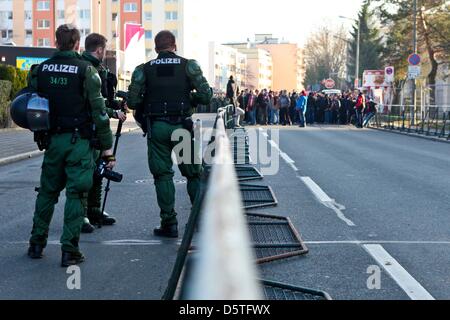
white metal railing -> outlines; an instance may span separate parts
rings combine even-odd
[[[190,273],[189,282],[186,287],[186,298],[194,300],[262,300],[262,290],[258,281],[255,259],[251,244],[249,231],[246,224],[236,172],[233,163],[229,139],[226,133],[225,126],[227,108],[220,108],[218,112],[215,131],[215,153],[202,209],[199,238],[198,255]]]

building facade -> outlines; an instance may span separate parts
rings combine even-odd
[[[209,47],[209,65],[204,67],[204,71],[207,76],[209,84],[218,92],[225,92],[228,81],[230,76],[233,76],[238,87],[239,88],[247,88],[247,56],[236,49],[226,46],[218,44],[214,42],[210,42]]]
[[[124,50],[124,24],[129,23],[135,23],[143,25],[145,29],[146,49],[147,58],[155,57],[153,39],[156,33],[164,29],[171,30],[178,38],[179,52],[183,52],[184,7],[195,0],[0,0],[0,44],[13,43],[20,46],[55,47],[55,31],[58,26],[65,23],[73,23],[81,30],[82,38],[81,44],[83,45],[85,36],[93,32],[102,33],[108,40],[108,49],[116,50],[116,37],[120,36],[120,49]]]
[[[284,90],[290,91],[294,90],[298,91],[303,89],[303,83],[305,76],[305,63],[304,65],[302,50],[295,44],[283,43],[272,44],[268,43],[257,44],[256,47],[270,52],[273,62],[273,90],[279,91]]]
[[[246,88],[253,90],[259,89],[257,90],[265,89],[272,90],[273,86],[273,62],[271,54],[266,50],[258,48],[254,45],[247,43],[230,43],[224,45],[226,46],[237,49],[240,53],[245,55],[247,60],[246,81]]]
[[[247,76],[249,85],[258,89],[265,88],[270,88],[276,91],[286,90],[290,91],[294,90],[298,91],[302,89],[306,71],[303,50],[296,44],[289,43],[272,37],[272,34],[256,34],[254,42],[238,43],[232,43],[228,45],[247,55],[249,70]]]

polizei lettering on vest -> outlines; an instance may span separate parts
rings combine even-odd
[[[71,65],[55,64],[44,64],[42,70],[42,72],[49,72],[66,73],[77,74],[78,72],[78,66]]]
[[[162,59],[158,59],[152,60],[150,64],[153,65],[159,65],[176,64],[181,64],[181,59],[177,58],[166,58]]]

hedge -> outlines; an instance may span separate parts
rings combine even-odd
[[[19,69],[9,65],[0,64],[0,80],[6,80],[12,82],[12,89],[10,93],[10,99],[13,99],[18,92],[27,86],[27,80],[28,72]]]
[[[12,83],[9,81],[4,80],[0,80],[0,128],[5,128],[10,126],[11,124],[9,111],[10,99],[11,91],[12,87]]]

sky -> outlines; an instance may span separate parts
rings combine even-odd
[[[209,8],[204,8],[206,12],[217,12],[207,17],[210,27],[208,31],[209,39],[222,43],[244,41],[248,38],[254,40],[254,33],[272,33],[276,37],[303,45],[309,36],[317,27],[325,24],[337,27],[343,24],[349,29],[353,21],[339,19],[339,15],[356,18],[363,0],[207,0]]]

